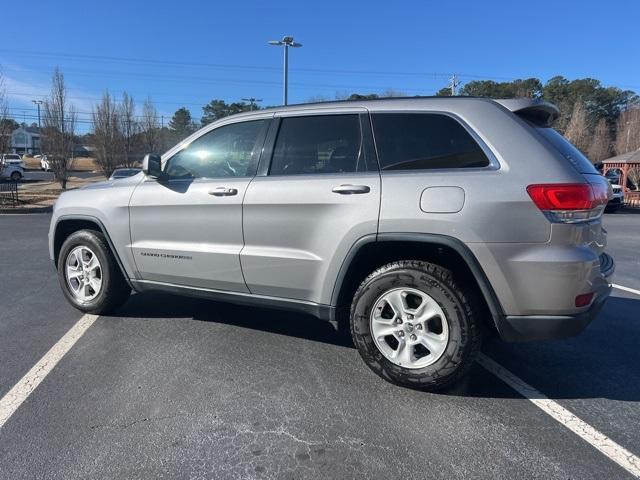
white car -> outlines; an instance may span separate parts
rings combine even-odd
[[[13,181],[17,181],[21,180],[24,174],[24,170],[21,166],[9,163],[10,164],[6,164],[0,165],[0,178],[8,178]]]
[[[50,169],[50,165],[46,155],[42,155],[40,158],[40,162],[41,170],[45,171],[49,171]]]
[[[621,185],[616,184],[612,183],[611,186],[612,186],[613,196],[609,200],[606,207],[606,211],[612,212],[616,211],[623,207],[624,207],[625,201],[624,190]]]
[[[25,168],[25,165],[20,155],[18,154],[3,154],[1,158],[1,162],[0,163],[3,165],[12,165],[17,166],[23,169]]]

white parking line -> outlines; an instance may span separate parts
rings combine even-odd
[[[18,382],[0,401],[0,430],[6,422],[52,370],[60,360],[95,321],[99,317],[95,315],[85,314]]]
[[[638,295],[640,296],[640,290],[638,290],[623,286],[615,284],[612,284],[613,287],[617,289],[621,290]]]
[[[547,414],[570,430],[634,476],[640,479],[640,458],[636,456],[579,418],[556,402],[550,399],[496,362],[482,353],[478,360],[479,364],[504,382]],[[85,314],[78,321],[18,382],[0,401],[0,430],[8,420],[87,330],[96,320],[99,316]]]
[[[481,353],[478,363],[503,381],[554,419],[563,425],[637,478],[640,478],[640,458],[636,456],[579,418],[556,402],[550,399],[543,394],[485,355]]]

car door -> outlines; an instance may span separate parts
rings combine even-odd
[[[163,159],[163,174],[159,179],[147,178],[135,189],[130,201],[130,217],[131,247],[140,279],[147,282],[157,282],[219,290],[248,292],[241,270],[239,256],[243,245],[242,224],[242,201],[251,178],[255,175],[257,164],[269,122],[268,118],[222,124],[170,152],[167,159]]]
[[[245,246],[240,256],[243,272],[250,291],[256,294],[329,304],[334,283],[341,265],[349,250],[359,238],[376,233],[380,200],[380,178],[372,145],[369,118],[365,109],[352,109],[344,111],[286,111],[275,116],[258,174],[248,187],[243,206],[243,219]]]

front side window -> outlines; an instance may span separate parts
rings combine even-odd
[[[372,115],[374,133],[381,170],[413,170],[486,167],[491,163],[484,152],[466,129],[457,121],[448,115],[427,113],[380,113]]]
[[[259,120],[232,124],[220,127],[210,131],[193,141],[185,148],[177,153],[168,160],[165,169],[165,174],[170,178],[186,179],[195,178],[243,177],[255,175],[260,148],[258,141],[266,124],[266,120]]]
[[[340,115],[332,115],[288,117],[282,119],[275,145],[269,175],[284,175],[357,172],[366,170],[363,148],[363,144],[359,118],[358,114],[344,114]]]

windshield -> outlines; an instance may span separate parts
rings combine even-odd
[[[581,173],[586,174],[598,174],[598,173],[594,166],[585,155],[558,132],[554,129],[549,127],[535,127],[538,132],[554,147]]]

